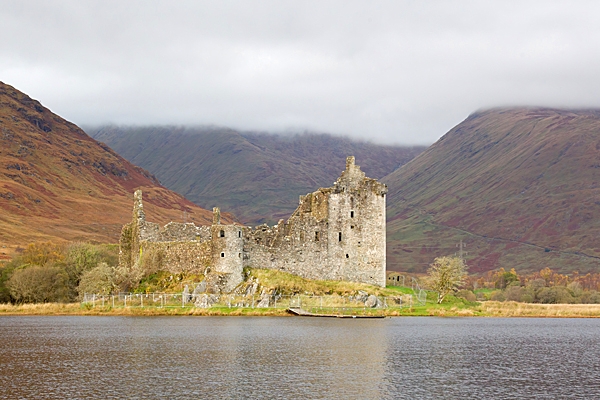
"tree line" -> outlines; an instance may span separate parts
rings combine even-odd
[[[531,273],[519,273],[513,268],[507,272],[503,267],[494,271],[490,271],[481,277],[468,277],[466,281],[466,289],[472,290],[476,292],[480,289],[495,289],[485,296],[491,300],[504,301],[516,301],[530,303],[538,303],[551,304],[555,303],[568,304],[580,303],[589,304],[600,304],[600,273],[593,273],[581,274],[576,271],[568,275],[557,272],[546,267],[538,271]],[[486,293],[480,290],[479,293]]]
[[[126,281],[126,272],[118,270],[118,245],[99,245],[81,242],[69,243],[59,243],[45,242],[30,244],[7,263],[0,267],[0,303],[34,303],[57,302],[70,302],[78,300],[85,292],[102,293],[110,293],[118,289],[119,285]]]
[[[428,271],[428,276],[426,280],[430,289],[438,293],[438,303],[442,302],[446,295],[453,293],[470,301],[484,300],[511,301],[530,303],[557,304],[600,304],[600,273],[589,273],[582,275],[577,272],[567,275],[556,272],[547,267],[539,271],[527,274],[519,274],[513,267],[509,272],[502,268],[488,272],[481,276],[471,276],[466,273],[466,267],[463,260],[458,257],[441,257],[435,259]]]

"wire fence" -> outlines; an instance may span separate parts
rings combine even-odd
[[[423,306],[426,302],[427,296],[427,292],[423,289],[421,287],[418,280],[414,277],[407,276],[397,273],[393,273],[388,276],[387,281],[387,285],[392,286],[406,287],[406,283],[407,279],[410,279],[410,286],[414,294],[415,298],[415,303]]]
[[[286,296],[268,293],[249,295],[223,294],[191,294],[183,292],[179,293],[121,293],[112,295],[92,294],[84,294],[82,304],[92,307],[110,307],[114,308],[127,307],[152,308],[196,307],[205,308],[278,308],[282,309],[293,308],[300,308],[306,311],[315,313],[320,312],[350,313],[360,310],[396,308],[400,309],[421,304],[422,297],[417,294],[402,294],[395,296],[379,296],[360,294],[349,296],[326,295],[322,296],[308,295],[298,295]]]

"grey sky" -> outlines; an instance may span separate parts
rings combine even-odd
[[[600,107],[600,3],[593,1],[272,1],[46,1],[0,0],[0,80],[22,90],[65,118],[79,124],[216,124],[235,128],[278,131],[306,129],[350,136],[387,143],[430,144],[476,109],[510,105],[536,105],[559,107]]]

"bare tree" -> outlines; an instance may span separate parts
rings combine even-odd
[[[436,258],[428,270],[430,286],[432,290],[436,291],[438,294],[437,304],[441,304],[446,295],[455,290],[464,282],[466,271],[464,261],[459,257],[452,257],[447,256]]]

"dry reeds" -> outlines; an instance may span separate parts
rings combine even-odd
[[[42,304],[0,304],[0,316],[5,315],[100,315],[123,316],[157,316],[180,315],[213,316],[287,316],[286,310],[280,308],[276,309],[222,308],[173,307],[117,307],[103,306],[87,307],[78,303],[44,303]]]
[[[600,317],[600,304],[539,304],[512,302],[502,302],[486,301],[476,308],[484,315],[496,317],[567,317],[571,318],[576,317],[582,318],[583,317]]]
[[[184,307],[122,307],[98,306],[92,307],[78,303],[46,303],[42,304],[0,304],[0,317],[4,315],[100,315],[123,316],[157,316],[180,315],[209,316],[288,316],[284,308],[230,308],[224,307],[202,308],[188,306]],[[501,302],[487,301],[471,307],[439,307],[435,304],[417,308],[392,308],[376,309],[378,313],[387,316],[400,316],[421,315],[454,317],[469,316],[504,317],[549,317],[580,318],[600,318],[600,304],[537,304],[510,302]],[[310,305],[315,308],[344,307],[344,303],[338,303],[340,296],[323,296],[323,303]]]

